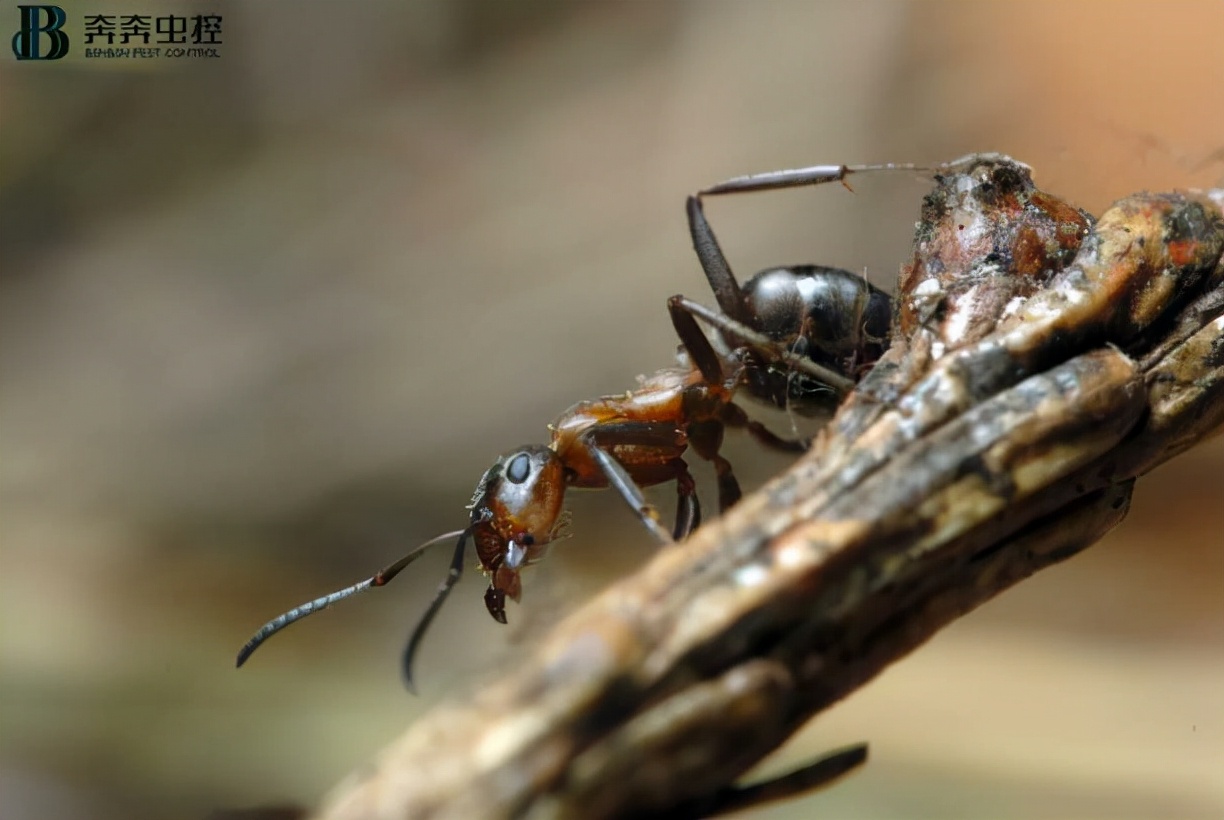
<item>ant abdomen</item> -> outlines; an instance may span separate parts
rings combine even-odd
[[[874,361],[882,352],[883,342],[889,337],[892,309],[890,296],[858,275],[842,269],[813,265],[797,265],[763,270],[748,280],[742,289],[750,314],[756,317],[758,329],[776,342],[806,348],[795,352],[806,354],[829,366],[840,369],[846,361]]]
[[[764,269],[749,279],[741,288],[746,315],[752,327],[780,348],[853,381],[882,355],[889,337],[892,320],[892,302],[888,294],[850,271],[813,264]],[[749,365],[744,376],[748,393],[760,400],[807,415],[822,415],[836,406],[843,391],[775,357],[762,356],[759,350],[747,350]],[[726,349],[734,349],[741,341],[715,328]]]

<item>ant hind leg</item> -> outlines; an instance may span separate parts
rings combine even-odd
[[[885,163],[869,165],[819,165],[802,168],[772,171],[733,178],[699,191],[699,196],[771,190],[839,182],[849,187],[845,181],[847,176],[858,172],[903,170],[910,171],[933,170],[928,167],[910,163]]]
[[[797,371],[820,381],[841,394],[849,393],[855,386],[854,381],[818,363],[806,356],[793,353],[789,346],[774,340],[727,315],[722,314],[683,296],[677,295],[669,299],[669,309],[672,313],[674,323],[677,314],[686,313],[717,329],[726,335],[760,352],[771,360],[785,362]]]
[[[687,198],[686,210],[693,247],[721,310],[729,316],[740,321],[747,321],[748,317],[742,293],[715,235],[705,216],[699,196]]]

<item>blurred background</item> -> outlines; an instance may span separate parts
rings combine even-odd
[[[397,674],[401,644],[445,570],[446,555],[426,557],[393,585],[277,636],[239,673],[232,657],[255,628],[279,611],[370,574],[425,537],[462,525],[472,486],[499,451],[548,437],[545,425],[575,400],[633,387],[635,376],[670,364],[676,344],[663,302],[677,291],[712,302],[688,241],[681,207],[686,193],[732,175],[822,162],[943,161],[971,151],[1004,151],[1034,166],[1038,184],[1096,213],[1132,190],[1224,185],[1224,3],[614,2],[415,0],[411,4],[212,0],[174,3],[63,4],[68,12],[222,14],[223,42],[215,59],[0,61],[0,815],[9,820],[207,817],[216,810],[314,802],[442,696],[474,685],[570,607],[650,556],[651,541],[610,493],[573,494],[574,534],[534,572],[507,629],[486,616],[475,572],[456,591],[418,657],[420,697],[406,696]],[[873,758],[865,770],[819,797],[758,812],[753,817],[1207,818],[1224,816],[1224,492],[1224,447],[1218,439],[1141,481],[1130,518],[1103,543],[981,608],[809,727],[771,765],[783,768],[830,747],[868,738]],[[742,276],[767,265],[813,261],[861,270],[886,287],[906,257],[925,182],[914,174],[878,175],[841,186],[713,200],[707,211]],[[749,488],[787,463],[736,439],[728,450]],[[0,30],[17,30],[16,3],[3,1]]]

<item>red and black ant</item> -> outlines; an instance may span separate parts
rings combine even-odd
[[[683,456],[689,447],[715,468],[720,513],[735,503],[742,493],[730,463],[719,453],[726,427],[743,428],[767,448],[802,453],[808,442],[781,438],[747,415],[732,399],[740,388],[756,399],[814,414],[827,411],[853,388],[859,375],[881,355],[889,333],[891,310],[889,297],[857,275],[835,268],[800,266],[762,270],[740,289],[703,213],[699,196],[839,181],[855,171],[908,167],[891,166],[826,166],[735,179],[702,191],[687,202],[693,244],[722,312],[713,311],[680,295],[669,300],[669,314],[688,358],[686,365],[661,370],[633,391],[574,404],[552,424],[549,444],[520,447],[503,455],[484,473],[471,500],[469,526],[428,540],[370,578],[297,607],[263,625],[237,655],[238,667],[270,636],[302,618],[368,588],[385,585],[435,543],[457,537],[448,574],[409,639],[402,658],[405,683],[412,689],[412,664],[421,639],[463,571],[467,540],[473,539],[481,568],[491,579],[483,600],[493,619],[505,624],[505,599],[520,600],[520,570],[540,558],[568,521],[562,507],[567,488],[615,488],[661,544],[683,539],[700,523],[701,513],[693,479]],[[678,507],[671,533],[663,527],[658,510],[644,498],[641,487],[676,481]],[[698,317],[715,329],[713,341],[700,330]]]
[[[567,522],[562,505],[567,488],[615,488],[661,544],[682,539],[700,523],[701,514],[694,481],[682,456],[689,448],[715,466],[720,512],[739,500],[740,489],[729,462],[719,453],[725,427],[744,428],[764,445],[788,452],[802,452],[807,443],[778,438],[731,401],[745,366],[734,359],[720,357],[689,313],[675,317],[685,347],[695,366],[662,369],[632,392],[576,403],[552,424],[550,444],[523,446],[501,456],[480,480],[470,505],[469,526],[431,539],[368,579],[305,604],[275,618],[259,630],[237,655],[238,667],[267,639],[291,623],[367,588],[385,585],[436,542],[457,536],[450,569],[407,644],[402,662],[405,680],[412,689],[412,662],[422,636],[462,573],[467,539],[473,539],[482,570],[491,577],[484,601],[493,618],[505,624],[505,600],[521,598],[520,570],[539,558]],[[663,528],[658,510],[644,498],[641,487],[676,481],[678,505],[672,532]]]

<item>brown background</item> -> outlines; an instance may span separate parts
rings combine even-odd
[[[484,614],[476,577],[459,587],[419,658],[420,699],[404,695],[396,673],[400,644],[443,571],[443,555],[425,560],[394,586],[280,635],[238,674],[232,654],[260,622],[293,604],[363,576],[426,536],[461,525],[470,488],[497,452],[547,435],[544,425],[575,399],[632,387],[636,375],[668,364],[675,345],[663,301],[677,291],[711,302],[683,229],[683,195],[729,175],[818,162],[939,161],[977,150],[1005,151],[1035,166],[1039,183],[1096,213],[1131,190],[1224,185],[1224,3],[987,4],[731,2],[565,4],[427,0],[412,3],[218,2],[193,8],[224,14],[222,59],[133,71],[93,62],[0,65],[0,814],[8,819],[202,817],[212,809],[315,798],[435,701],[516,650],[569,605],[646,558],[650,541],[610,494],[576,495],[574,533],[533,576],[507,630]],[[821,797],[760,812],[757,817],[1218,817],[1224,814],[1224,550],[1224,449],[1218,440],[1142,481],[1130,519],[1104,543],[985,606],[809,728],[776,765],[861,738],[874,744],[869,768]],[[913,174],[858,178],[853,195],[838,187],[716,201],[708,210],[738,271],[808,260],[851,267],[886,285],[905,256],[925,183]],[[785,464],[737,440],[730,450],[749,487]],[[6,38],[16,10],[0,3]]]

